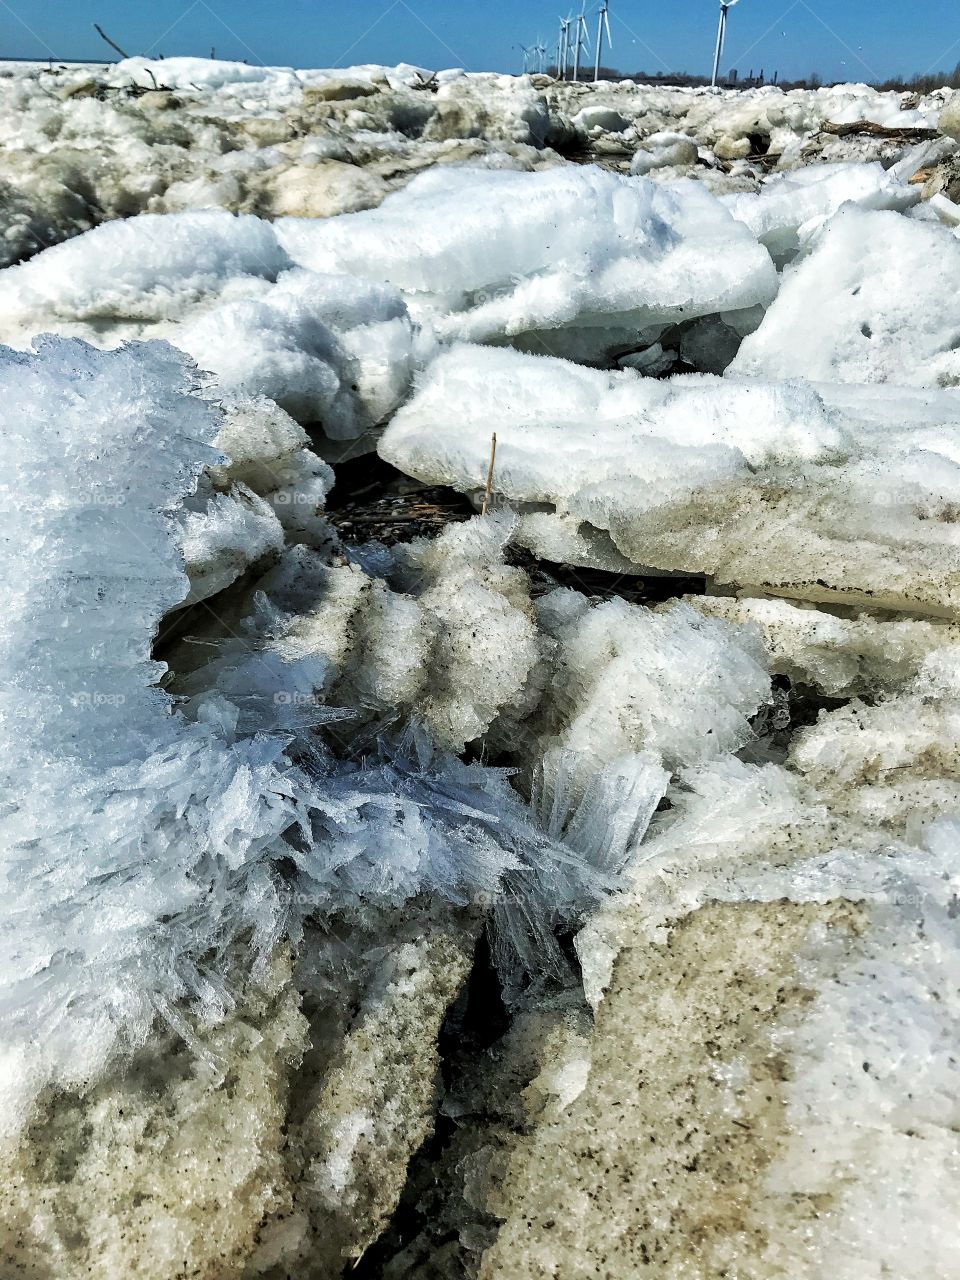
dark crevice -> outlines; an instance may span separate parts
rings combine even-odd
[[[737,753],[740,759],[752,764],[781,763],[785,761],[793,739],[798,731],[817,722],[822,711],[831,712],[847,704],[851,699],[827,696],[817,691],[813,686],[799,682],[793,683],[786,675],[775,675],[772,680],[772,698],[769,704],[761,708],[751,721],[756,737]]]
[[[336,484],[328,497],[324,513],[345,544],[355,546],[371,542],[393,545],[424,536],[436,536],[449,524],[466,521],[476,513],[469,500],[451,487],[427,484],[407,476],[374,454],[369,454],[336,465]]]
[[[477,1121],[473,1116],[459,1121],[446,1113],[441,1105],[436,1115],[433,1132],[412,1157],[408,1167],[406,1185],[387,1227],[356,1264],[348,1264],[343,1273],[345,1280],[396,1280],[405,1275],[467,1278],[475,1274],[477,1255],[462,1245],[456,1228],[461,1187],[451,1168],[450,1150],[464,1124]],[[459,1080],[474,1069],[483,1055],[505,1035],[511,1023],[494,963],[488,934],[485,929],[478,940],[470,977],[448,1012],[438,1037],[441,1100],[450,1094]],[[486,1225],[494,1235],[497,1225],[492,1217]]]
[[[525,569],[530,577],[532,594],[536,597],[559,587],[572,588],[596,600],[620,598],[636,604],[656,604],[684,595],[705,595],[707,587],[707,576],[698,574],[680,575],[663,575],[613,571],[575,566],[542,560],[523,549],[512,546],[506,552],[506,562]]]

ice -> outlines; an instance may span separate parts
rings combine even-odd
[[[854,205],[860,208],[904,211],[920,201],[919,190],[895,179],[879,164],[835,164],[820,165],[773,175],[757,194],[734,194],[723,199],[735,217],[744,222],[768,249],[779,266],[795,257],[801,243],[842,206]]]
[[[558,591],[541,599],[538,609],[542,630],[556,642],[544,691],[532,717],[528,712],[509,735],[515,744],[523,743],[529,758],[549,762],[549,771],[562,767],[564,796],[553,782],[551,804],[562,812],[580,799],[586,784],[602,766],[639,752],[669,776],[674,771],[738,749],[753,737],[749,720],[770,698],[770,680],[764,657],[750,634],[702,620],[685,604],[659,616],[617,599],[591,607],[579,593]]]
[[[866,1280],[890,1264],[909,1277],[955,1274],[951,1205],[957,1196],[955,940],[956,764],[946,723],[957,714],[957,647],[921,661],[919,673],[885,702],[826,711],[801,734],[785,768],[720,759],[688,773],[642,847],[631,891],[610,903],[576,940],[595,1012],[587,1072],[572,1103],[531,1114],[534,1129],[513,1147],[494,1202],[503,1225],[483,1264],[493,1274],[536,1275],[547,1257],[560,1269],[602,1256],[627,1274],[655,1249],[698,1273],[723,1267],[731,1256],[753,1273]],[[656,1201],[618,1196],[610,1174],[656,1180]],[[851,642],[849,630],[837,638],[838,653]]]
[[[495,1275],[679,1273],[920,1280],[956,1274],[956,849],[960,800],[957,321],[950,285],[960,219],[956,95],[882,92],[861,84],[816,91],[678,89],[623,81],[594,85],[416,67],[274,68],[200,58],[129,59],[115,65],[9,66],[0,71],[0,265],[0,401],[5,583],[0,702],[0,1012],[0,1235],[9,1267],[61,1277],[338,1275],[346,1268]],[[480,504],[496,431],[490,512],[468,518],[441,484]],[[368,498],[390,545],[363,542]]]
[[[257,298],[222,303],[172,332],[171,340],[195,358],[200,367],[216,374],[216,385],[229,395],[267,395],[299,421],[319,426],[330,439],[356,439],[389,416],[407,394],[412,374],[432,349],[432,338],[414,326],[397,291],[389,287],[307,272],[286,272],[276,287]]]
[[[260,293],[293,264],[278,243],[271,225],[251,216],[235,217],[216,211],[167,216],[145,214],[127,221],[106,223],[76,241],[54,246],[23,265],[12,267],[0,275],[0,293],[4,314],[4,338],[28,337],[56,322],[60,327],[87,324],[96,332],[122,321],[141,326],[178,320],[190,307],[212,298]]]
[[[925,661],[942,650],[949,652],[960,642],[960,632],[955,625],[911,619],[881,621],[865,613],[857,618],[842,618],[809,605],[802,607],[784,600],[711,596],[687,597],[687,602],[701,614],[757,630],[763,641],[766,661],[771,671],[832,697],[875,697],[896,691],[917,675]]]
[[[948,227],[905,219],[891,212],[847,208],[840,210],[814,238],[803,258],[785,276],[782,288],[759,329],[745,340],[730,372],[776,378],[803,377],[834,382],[882,382],[915,386],[954,387],[960,370],[954,348],[960,315],[948,282],[960,263],[960,243]]]
[[[645,346],[676,321],[768,304],[776,290],[775,272],[767,254],[700,185],[690,183],[669,188],[588,168],[564,168],[533,174],[462,169],[431,170],[385,201],[379,209],[326,221],[282,220],[276,224],[281,245],[300,264],[314,271],[343,273],[399,285],[416,317],[429,318],[442,338],[487,342],[508,338],[520,344],[575,351],[584,359],[600,358],[613,347]]]
[[[644,175],[657,169],[668,167],[697,165],[698,157],[698,147],[695,139],[687,135],[662,130],[644,138],[642,146],[635,153],[631,162],[630,171],[632,175]]]
[[[893,128],[950,128],[947,90],[911,100],[862,85],[784,93],[770,86],[733,93],[642,85],[628,81],[604,84],[599,97],[592,85],[552,84],[531,78],[440,70],[432,92],[416,88],[431,72],[411,65],[296,69],[200,58],[135,59],[114,64],[43,65],[8,63],[0,80],[0,133],[7,157],[0,205],[5,215],[0,264],[16,262],[102,222],[146,212],[183,212],[212,208],[270,216],[328,216],[374,206],[425,166],[467,162],[528,170],[562,163],[558,152],[590,147],[600,155],[637,156],[637,167],[666,176],[683,170],[717,191],[755,191],[772,163],[782,172],[826,160],[899,162],[904,143],[863,134],[837,138],[821,128],[863,120]],[[692,140],[676,149],[660,144],[669,134]]]
[[[949,513],[960,494],[955,441],[957,403],[951,394],[881,388],[836,388],[821,384],[698,375],[659,381],[513,352],[460,345],[436,358],[421,381],[417,395],[394,417],[380,445],[381,455],[412,475],[474,494],[483,486],[492,429],[498,434],[496,487],[500,500],[516,505],[524,519],[519,539],[541,554],[616,569],[595,546],[604,534],[619,557],[641,567],[711,575],[719,581],[812,600],[835,598],[889,605],[939,616],[955,616],[959,597],[953,567],[957,537]]]
[[[435,349],[434,335],[413,324],[398,290],[389,286],[298,270],[278,245],[272,225],[253,217],[213,212],[176,215],[147,215],[102,227],[0,274],[0,297],[4,302],[3,337],[22,346],[39,329],[78,335],[101,346],[133,337],[162,336],[195,358],[201,368],[216,375],[215,389],[231,399],[267,396],[299,421],[320,427],[331,440],[358,439],[383,421],[406,396],[413,373]]]
[[[6,912],[1,924],[5,1065],[0,1112],[7,1134],[20,1128],[38,1091],[48,1083],[80,1086],[102,1075],[118,1053],[142,1047],[159,1013],[189,1039],[189,1022],[177,1005],[186,999],[207,1023],[223,1017],[244,974],[257,973],[292,921],[290,903],[303,900],[307,913],[369,904],[398,907],[426,890],[460,903],[479,893],[494,896],[508,870],[511,897],[527,904],[504,950],[526,946],[524,920],[558,920],[603,884],[581,859],[546,836],[502,772],[436,755],[426,737],[415,733],[370,764],[339,764],[315,746],[300,769],[283,753],[288,736],[238,733],[239,713],[215,687],[195,701],[188,721],[156,684],[164,668],[150,658],[150,643],[163,615],[186,599],[188,588],[171,515],[191,492],[203,467],[224,465],[210,445],[220,426],[218,414],[195,394],[195,373],[180,354],[160,343],[100,352],[79,342],[48,339],[33,354],[3,353],[8,601],[0,658],[9,675],[0,705],[8,802],[0,818]],[[296,676],[272,698],[274,708],[294,702]],[[280,866],[296,867],[292,892],[284,890]],[[51,449],[66,465],[50,469]],[[315,723],[332,714],[314,705]]]

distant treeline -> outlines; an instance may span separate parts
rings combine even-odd
[[[780,79],[775,71],[768,75],[761,69],[751,68],[742,73],[730,71],[720,79],[724,87],[750,88],[762,84],[774,84],[783,89],[812,89],[845,82],[841,80],[825,80],[815,71],[804,78],[791,80]],[[943,87],[960,89],[960,62],[953,70],[934,73],[916,74],[911,77],[895,77],[879,82],[869,81],[877,90],[907,92],[924,95]],[[660,72],[652,73],[645,71],[624,72],[613,68],[601,67],[600,72],[601,79],[608,80],[630,79],[645,84],[668,87],[695,87],[709,84],[709,77],[680,71],[664,73]],[[593,81],[594,69],[581,68],[580,80]],[[549,67],[546,74],[556,75],[556,67]]]

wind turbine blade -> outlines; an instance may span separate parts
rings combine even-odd
[[[609,13],[607,9],[604,9],[604,18],[608,44],[608,47],[612,49],[612,38],[610,30]]]

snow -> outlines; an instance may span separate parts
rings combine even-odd
[[[955,387],[960,369],[954,348],[960,329],[960,311],[949,281],[960,265],[960,241],[947,227],[904,219],[894,213],[847,208],[840,210],[811,241],[803,258],[786,274],[781,291],[757,332],[746,339],[730,372],[778,378],[804,377],[824,381],[859,383],[872,382],[935,387]]]

